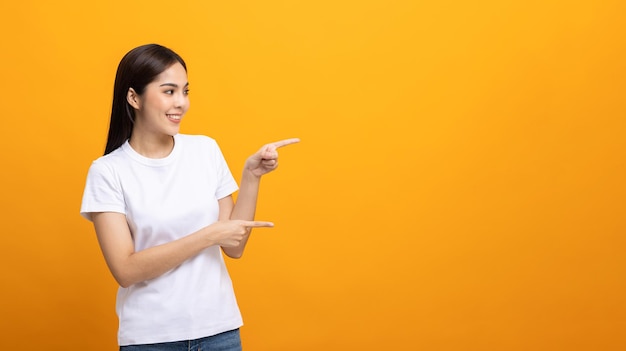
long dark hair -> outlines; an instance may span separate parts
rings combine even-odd
[[[111,116],[108,137],[104,155],[108,154],[118,148],[130,138],[133,128],[135,117],[134,108],[127,102],[127,93],[131,87],[139,95],[143,94],[146,85],[153,81],[158,75],[177,62],[187,69],[184,60],[177,54],[170,49],[157,44],[148,44],[136,48],[128,52],[121,60],[118,67],[115,80]]]

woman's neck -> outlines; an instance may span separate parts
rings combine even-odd
[[[172,152],[174,145],[174,138],[169,135],[156,136],[152,135],[147,135],[140,133],[132,133],[129,142],[134,151],[145,157],[157,159],[167,157]]]

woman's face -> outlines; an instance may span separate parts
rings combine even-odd
[[[187,73],[183,66],[177,62],[158,75],[156,79],[147,85],[142,95],[128,98],[131,99],[135,98],[134,103],[129,101],[135,108],[135,113],[136,117],[134,130],[140,129],[147,132],[167,135],[172,136],[178,133],[180,128],[180,122],[187,111],[189,106]]]

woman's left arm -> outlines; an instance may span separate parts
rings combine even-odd
[[[299,142],[298,138],[292,138],[264,145],[261,149],[247,159],[243,171],[239,192],[236,203],[233,200],[231,195],[219,200],[220,220],[235,219],[250,220],[254,219],[261,177],[266,174],[274,170],[278,167],[278,148]],[[222,248],[225,254],[232,258],[240,258],[243,254],[244,250],[252,228],[248,228],[246,235],[238,247],[234,247]]]

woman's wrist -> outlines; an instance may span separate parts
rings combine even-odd
[[[245,181],[260,181],[262,175],[257,175],[251,170],[244,168],[243,172],[242,173],[242,183],[245,179]]]

